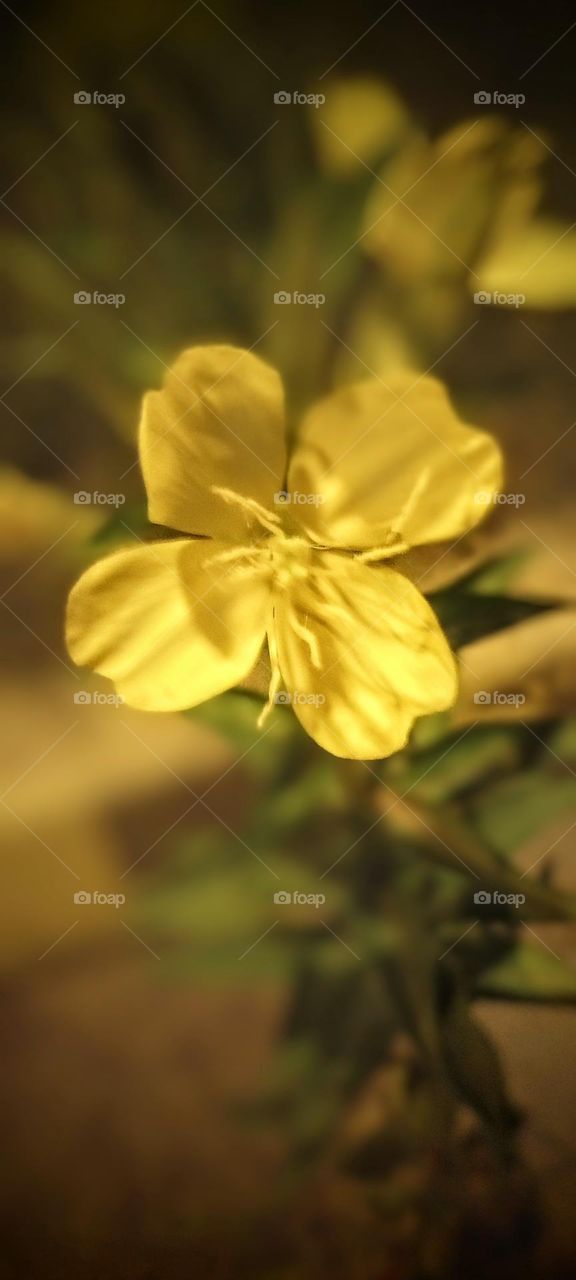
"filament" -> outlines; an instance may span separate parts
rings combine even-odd
[[[254,499],[240,494],[233,490],[224,487],[212,486],[212,492],[228,503],[237,505],[254,516],[258,521],[268,532],[275,533],[279,532],[281,525],[280,517],[274,513],[270,512]]]

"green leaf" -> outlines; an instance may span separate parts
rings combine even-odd
[[[531,557],[531,552],[524,548],[520,548],[500,557],[494,557],[465,575],[459,581],[457,585],[477,594],[500,595],[510,590],[519,573]]]
[[[557,607],[557,602],[522,600],[501,595],[488,595],[469,589],[451,588],[430,594],[428,598],[452,647],[457,649],[476,640],[512,626]]]
[[[550,953],[544,946],[522,940],[503,958],[484,972],[477,985],[478,994],[513,1000],[571,1002],[576,1000],[576,967]]]
[[[147,518],[147,503],[143,501],[129,503],[115,510],[114,514],[99,528],[92,540],[93,546],[107,551],[123,543],[145,537],[149,539],[152,528]]]
[[[279,903],[273,899],[278,890],[311,895],[320,892],[315,870],[278,851],[235,840],[232,834],[206,832],[169,861],[170,865],[146,880],[145,888],[131,903],[130,924],[148,940],[153,950],[190,976],[224,976],[229,982],[233,973],[242,981],[248,976],[268,979],[293,968],[303,946],[317,935],[330,936],[320,923],[320,916],[330,919],[342,896],[336,884],[331,885],[327,902],[316,907],[311,903]]]
[[[453,733],[452,715],[450,711],[445,711],[419,717],[416,721],[413,728],[410,743],[410,748],[419,751],[428,749],[441,741],[446,741]]]
[[[571,762],[576,762],[576,716],[571,716],[562,721],[554,730],[549,737],[549,743],[550,749],[563,760]]]
[[[263,703],[262,698],[247,691],[231,690],[185,713],[216,730],[246,754],[246,766],[266,777],[278,770],[282,754],[302,731],[290,709],[280,708],[266,727],[266,737],[258,727],[257,722]]]
[[[474,821],[476,830],[497,851],[502,854],[512,853],[564,814],[576,813],[576,778],[569,776],[558,776],[539,770],[534,769],[504,780],[480,795],[474,803]]]
[[[561,893],[530,877],[523,878],[519,870],[508,863],[502,855],[478,836],[469,819],[463,816],[458,805],[446,802],[440,807],[413,806],[410,840],[414,850],[419,848],[423,856],[462,874],[472,873],[476,878],[470,886],[468,904],[461,900],[460,907],[467,906],[466,915],[477,912],[473,904],[473,892],[483,889],[508,894],[522,892],[525,896],[526,911],[534,918],[572,920],[576,918],[576,901],[573,894]],[[402,820],[405,834],[410,815]],[[390,821],[394,822],[395,812],[393,808]]]
[[[442,1027],[442,1035],[447,1069],[454,1085],[463,1099],[490,1127],[495,1138],[500,1141],[516,1129],[518,1114],[508,1097],[502,1070],[496,1049],[479,1022],[474,1019],[466,1002],[458,996],[451,1007]]]
[[[436,1008],[436,968],[438,956],[437,940],[431,932],[424,933],[420,927],[418,919],[404,920],[402,929],[398,931],[398,943],[394,954],[383,957],[381,969],[385,985],[394,1004],[398,1021],[416,1040],[423,1056],[431,1069],[437,1069],[440,1059],[439,1029]]]
[[[519,762],[519,746],[516,732],[502,726],[473,729],[457,743],[457,735],[452,735],[455,745],[451,748],[449,739],[445,737],[429,750],[409,755],[400,753],[383,768],[383,778],[397,789],[413,791],[414,797],[435,805],[454,796],[493,773],[509,771]]]
[[[331,815],[340,817],[341,824],[345,823],[349,809],[349,799],[342,785],[342,778],[329,755],[314,753],[307,767],[292,780],[285,781],[282,786],[270,788],[266,796],[260,802],[258,824],[266,826],[281,839],[296,827],[305,826],[310,830],[311,823],[321,825],[327,835],[327,824]]]

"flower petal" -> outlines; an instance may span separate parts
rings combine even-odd
[[[225,547],[214,541],[173,540],[122,550],[91,566],[74,587],[68,600],[67,641],[71,656],[78,665],[88,666],[113,680],[128,705],[150,711],[172,711],[188,708],[223,692],[245,677],[257,660],[264,637],[269,596],[260,579],[237,578],[237,569],[209,563]]]
[[[441,383],[433,378],[403,372],[388,380],[385,386],[378,378],[344,387],[314,406],[305,418],[289,472],[288,489],[296,495],[294,509],[310,538],[324,545],[364,549],[384,545],[392,528],[398,530],[409,547],[454,538],[473,527],[485,513],[501,481],[502,465],[499,447],[490,435],[460,422]]]
[[[332,552],[317,552],[317,567],[307,581],[275,602],[274,634],[280,670],[297,716],[310,736],[324,749],[339,757],[374,760],[391,754],[405,745],[415,717],[448,708],[455,701],[458,688],[457,669],[449,646],[427,601],[403,575],[386,567],[373,567]],[[302,633],[303,627],[313,632],[314,642],[311,648]]]
[[[414,126],[405,107],[393,90],[379,79],[362,75],[331,79],[330,92],[321,112],[313,111],[311,124],[321,164],[327,173],[338,178],[348,179],[367,167],[377,164],[382,156],[396,153],[400,146],[405,147],[412,139]]]
[[[501,302],[505,301],[505,295],[512,295],[508,304],[517,308],[526,298],[531,308],[551,308],[574,307],[576,299],[576,234],[573,229],[559,220],[538,218],[524,226],[516,226],[490,243],[477,269],[473,289],[499,293]]]
[[[512,204],[527,204],[537,191],[535,170],[545,152],[540,141],[493,115],[463,120],[433,142],[414,134],[391,157],[370,194],[364,218],[363,247],[395,277],[420,288],[431,278],[447,282],[471,272],[489,230]]]
[[[279,375],[256,355],[241,349],[223,345],[192,348],[183,352],[167,375],[164,389],[145,395],[140,430],[140,456],[149,502],[149,520],[182,532],[228,538],[243,535],[250,520],[240,507],[230,506],[212,492],[212,486],[228,488],[269,508],[274,494],[282,488],[285,465],[283,390]]]

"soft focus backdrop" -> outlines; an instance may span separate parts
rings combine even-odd
[[[317,751],[291,791],[303,740],[280,712],[268,739],[258,740],[254,701],[244,694],[197,715],[153,717],[117,706],[105,681],[74,670],[62,642],[67,590],[88,561],[126,536],[146,536],[144,492],[135,449],[140,400],[184,346],[221,340],[252,348],[280,368],[286,381],[291,429],[308,401],[335,383],[404,365],[442,377],[464,416],[497,434],[507,458],[506,492],[524,500],[499,507],[479,532],[429,565],[431,591],[481,564],[507,558],[496,585],[556,607],[469,645],[452,734],[478,721],[477,689],[521,691],[530,729],[520,729],[518,708],[484,707],[481,747],[450,774],[432,772],[422,803],[442,806],[463,792],[493,846],[525,872],[544,859],[556,889],[576,892],[575,584],[576,174],[573,11],[557,0],[533,16],[515,6],[327,5],[238,3],[93,6],[33,3],[18,11],[0,1],[7,124],[2,135],[2,465],[0,470],[1,686],[2,1001],[6,1048],[5,1155],[1,1210],[8,1243],[1,1274],[10,1277],[262,1277],[271,1280],[514,1275],[560,1278],[574,1266],[576,995],[574,928],[564,922],[537,924],[526,972],[491,981],[475,1011],[501,1058],[520,1139],[513,1171],[478,1137],[471,1118],[485,1103],[462,1087],[457,1152],[446,1155],[432,1117],[415,1116],[408,1090],[419,1070],[407,1028],[393,1024],[389,1051],[316,1164],[303,1157],[322,1125],[324,1078],[310,1086],[310,1115],[268,1113],[261,1102],[275,1076],[298,1065],[278,1066],[276,1040],[303,1000],[289,995],[305,939],[320,928],[309,912],[290,919],[290,961],[268,941],[270,885],[261,866],[269,860],[306,891],[354,840],[338,776],[361,791],[370,814],[383,812],[379,777],[332,774]],[[340,996],[312,1017],[325,1020],[326,1061],[355,1052],[353,1009]],[[405,918],[407,895],[390,898],[387,920],[407,945],[406,973],[415,979],[421,915]],[[382,1125],[388,1138],[359,1164],[333,1158]],[[361,926],[333,949],[347,965],[366,942]],[[386,782],[402,791],[411,765],[389,763]],[[362,892],[374,897],[381,873],[365,859]],[[341,933],[337,885],[324,926]],[[126,900],[86,904],[73,895],[96,891]],[[523,301],[501,304],[473,297],[500,290]],[[274,296],[297,291],[317,301],[287,304]],[[307,884],[307,841],[321,859]],[[482,804],[486,779],[503,785]]]

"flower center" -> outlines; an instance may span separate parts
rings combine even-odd
[[[312,665],[319,671],[322,665],[318,640],[308,623],[308,615],[290,590],[298,583],[302,584],[311,576],[313,555],[316,549],[306,538],[284,532],[279,515],[269,511],[254,500],[227,489],[214,488],[214,492],[226,501],[240,506],[256,520],[267,536],[260,536],[247,545],[232,547],[214,557],[212,563],[232,564],[237,578],[242,575],[253,577],[256,572],[268,581],[272,589],[271,606],[272,620],[274,616],[274,593],[286,593],[285,610],[286,623],[308,647]],[[272,624],[268,630],[271,676],[268,699],[258,720],[259,728],[263,725],[274,704],[274,698],[282,682],[274,628]]]
[[[260,527],[262,532],[246,545],[235,546],[215,557],[215,562],[237,564],[239,573],[252,574],[256,571],[271,582],[275,588],[284,591],[297,582],[303,582],[310,574],[313,546],[306,538],[284,531],[280,515],[269,511],[254,500],[227,489],[214,487],[214,492],[225,501],[241,507]]]
[[[270,556],[272,577],[275,586],[284,591],[299,581],[303,581],[308,577],[311,567],[310,563],[313,549],[310,543],[304,538],[297,536],[289,536],[280,530],[262,543],[262,552]]]

